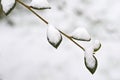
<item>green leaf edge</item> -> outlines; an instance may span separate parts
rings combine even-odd
[[[57,49],[62,41],[62,35],[60,33],[61,37],[58,43],[56,44],[51,42],[47,36],[47,38],[48,42],[55,48]]]
[[[47,7],[39,8],[31,6],[30,7],[34,9],[39,10],[51,9],[51,7]]]
[[[91,37],[89,40],[81,39],[76,38],[72,37],[70,37],[76,40],[83,41],[91,41]]]
[[[102,45],[100,44],[99,48],[95,49],[94,48],[94,52],[96,52],[100,49]]]

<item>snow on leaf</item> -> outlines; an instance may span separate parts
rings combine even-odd
[[[16,2],[15,0],[1,0],[2,9],[7,16],[15,6]]]
[[[92,58],[85,58],[87,57],[84,58],[85,64],[88,70],[93,74],[94,74],[97,68],[97,63],[98,65],[97,60],[95,56],[90,57]]]
[[[94,51],[92,47],[88,48],[90,49],[86,49],[84,59],[85,65],[89,71],[93,74],[95,73],[93,72],[95,72],[97,68],[97,63],[98,65],[96,57],[93,55],[93,51]]]
[[[94,52],[98,51],[101,47],[101,44],[99,40],[95,40],[93,47],[94,48]]]
[[[47,0],[32,0],[30,4],[30,8],[31,6],[32,8],[40,10],[41,9],[50,9],[51,8]]]
[[[71,37],[77,40],[86,41],[90,41],[91,39],[90,35],[89,34],[85,28],[78,28],[74,31],[73,32],[71,35]]]
[[[58,48],[58,47],[60,44],[62,40],[62,37],[60,33],[54,26],[50,25],[48,25],[47,36],[48,41],[53,47]]]

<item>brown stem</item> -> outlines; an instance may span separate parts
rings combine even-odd
[[[47,21],[39,15],[33,10],[32,10],[30,6],[28,6],[24,3],[19,0],[15,0],[18,2],[22,5],[28,9],[40,19],[47,24],[48,24],[48,21]]]
[[[32,11],[31,7],[22,2],[18,0],[16,0],[16,1],[28,9],[34,14],[41,20],[45,23],[48,24],[49,24],[49,22],[39,15],[33,10]],[[79,47],[84,51],[85,51],[85,49],[75,41],[69,36],[63,32],[59,30],[58,29],[59,32],[70,40]]]
[[[84,51],[85,51],[85,49],[75,41],[69,36],[61,31],[59,29],[59,32],[70,40],[79,47]]]

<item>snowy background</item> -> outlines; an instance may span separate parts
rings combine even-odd
[[[97,70],[94,75],[91,75],[91,74],[86,68],[84,64],[83,57],[84,57],[83,52],[80,48],[75,45],[70,41],[64,37],[63,41],[57,50],[51,46],[48,42],[46,38],[46,34],[47,26],[40,20],[25,8],[17,4],[17,6],[8,17],[5,17],[0,11],[0,80],[120,80],[120,53],[119,55],[120,49],[119,50],[120,44],[120,11],[119,6],[120,8],[120,0],[48,0],[53,9],[49,10],[41,11],[36,11],[40,14],[49,21],[49,22],[57,27],[66,33],[68,33],[72,32],[75,28],[80,27],[85,27],[91,35],[93,39],[98,39],[102,42],[102,46],[101,50],[96,53],[96,56],[98,60],[98,65],[99,63]],[[82,42],[79,43],[84,45],[89,44],[91,43],[81,43]],[[25,0],[28,1],[30,0]]]

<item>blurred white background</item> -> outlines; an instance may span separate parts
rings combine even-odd
[[[120,4],[120,0],[48,0],[48,1],[52,7],[50,10],[38,11],[37,12],[49,21],[49,22],[57,27],[66,33],[68,33],[72,32],[75,28],[80,27],[85,27],[91,35],[92,39],[98,39],[100,40],[102,44],[102,48],[97,52],[95,56],[97,57],[98,61],[98,67],[94,75],[91,75],[91,74],[86,68],[84,64],[84,53],[81,49],[64,37],[63,41],[57,50],[50,45],[47,40],[46,35],[47,25],[45,24],[35,16],[29,11],[23,7],[17,4],[17,6],[7,17],[0,13],[0,80],[120,80],[120,75],[119,77],[120,71],[120,40],[120,8],[119,10]],[[85,45],[91,43],[84,43]],[[81,41],[80,44],[84,44]]]

